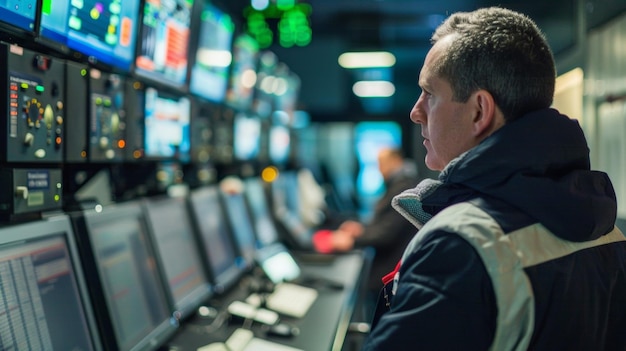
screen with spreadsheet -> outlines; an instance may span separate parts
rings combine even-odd
[[[50,219],[6,227],[0,230],[0,350],[97,350],[98,339],[87,292],[83,279],[70,222],[66,215]]]

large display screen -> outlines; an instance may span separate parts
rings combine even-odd
[[[80,262],[74,241],[74,234],[68,217],[64,215],[49,219],[11,226],[0,229],[0,318],[0,349],[7,350],[97,350],[99,341]]]
[[[226,103],[232,107],[241,110],[249,110],[252,106],[254,88],[256,84],[256,76],[257,58],[259,50],[258,43],[251,37],[245,34],[241,34],[235,38],[233,46],[233,60],[229,85],[226,96]]]
[[[190,92],[201,97],[213,102],[222,102],[225,96],[232,59],[231,49],[234,30],[235,26],[230,16],[211,4],[205,4],[200,16],[201,18],[200,31],[195,56],[195,60],[191,70],[190,83]]]
[[[145,91],[145,124],[144,143],[146,157],[150,158],[171,159],[176,159],[182,161],[188,161],[190,157],[190,118],[191,108],[190,101],[187,97],[170,95],[149,86]]]
[[[42,0],[40,34],[44,38],[59,43],[93,58],[97,61],[128,71],[135,56],[135,49],[137,33],[137,20],[139,13],[139,0],[83,0],[79,1],[61,0]]]
[[[27,31],[34,31],[37,6],[37,0],[4,0],[0,2],[0,23],[6,23]]]
[[[186,82],[191,15],[193,6],[193,0],[145,0],[143,12],[140,41],[138,45],[138,51],[135,63],[135,72],[140,76],[176,87],[182,87]]]

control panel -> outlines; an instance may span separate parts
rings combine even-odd
[[[67,162],[121,162],[124,157],[124,150],[126,145],[125,130],[125,113],[124,102],[125,80],[119,75],[100,71],[82,64],[67,62],[66,67],[66,96],[71,97],[67,102],[67,125],[71,127],[71,131],[67,130],[65,158]]]
[[[59,209],[62,207],[62,196],[63,192],[62,185],[62,173],[60,169],[41,169],[1,168],[0,174],[0,214],[3,217]]]
[[[88,146],[87,141],[88,127],[88,120],[87,116],[88,112],[87,100],[88,94],[88,66],[82,64],[66,61],[66,95],[68,98],[66,104],[66,125],[65,156],[65,161],[70,163],[85,162],[88,160]]]
[[[232,163],[234,158],[234,152],[233,148],[234,142],[234,133],[233,131],[235,110],[226,107],[219,113],[214,115],[212,123],[214,132],[213,145],[213,154],[215,163],[228,164]]]
[[[212,127],[212,121],[214,117],[219,114],[219,106],[211,103],[204,103],[197,100],[192,100],[191,141],[191,156],[192,162],[204,164],[213,160],[213,140],[215,136]]]
[[[145,88],[144,84],[136,80],[128,79],[125,85],[124,99],[126,110],[126,142],[124,156],[125,161],[137,161],[145,158],[144,137],[144,115],[145,93]]]
[[[3,139],[1,154],[2,159],[8,162],[63,162],[64,126],[65,111],[64,86],[64,61],[19,47],[15,45],[0,44],[0,85],[3,98],[0,98],[0,110],[5,111],[6,118],[2,126],[1,135]]]
[[[91,161],[102,162],[119,162],[123,160],[126,146],[126,122],[125,124],[126,111],[124,105],[125,80],[120,75],[105,73],[98,70],[92,69],[90,76],[90,128],[89,133],[90,157]]]

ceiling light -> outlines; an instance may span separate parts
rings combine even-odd
[[[369,97],[388,97],[392,96],[395,92],[395,88],[394,84],[388,81],[358,81],[353,85],[352,89],[355,95],[362,98]]]
[[[338,59],[340,66],[347,68],[356,68],[379,67],[391,67],[395,65],[396,60],[394,55],[388,52],[384,52],[347,52],[340,55]]]

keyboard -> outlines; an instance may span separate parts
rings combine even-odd
[[[318,297],[318,293],[315,289],[291,283],[280,283],[275,286],[274,291],[266,297],[266,307],[269,309],[284,315],[299,318],[304,317],[312,305]]]

